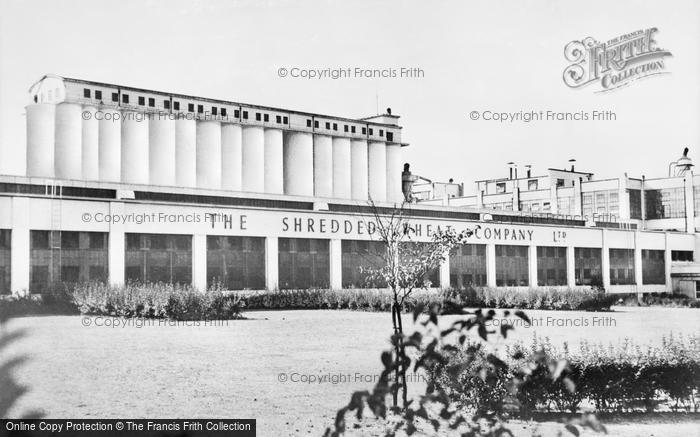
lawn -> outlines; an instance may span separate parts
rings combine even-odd
[[[24,410],[39,408],[50,418],[257,418],[259,436],[320,435],[353,390],[370,388],[380,366],[379,353],[387,347],[390,333],[390,315],[385,313],[316,310],[312,311],[259,311],[246,313],[249,320],[230,321],[218,326],[167,325],[114,327],[96,326],[106,321],[90,318],[91,326],[83,326],[85,320],[78,316],[27,317],[11,320],[10,327],[27,327],[28,336],[11,348],[10,354],[26,354],[30,359],[17,374],[18,379],[29,386],[30,391],[9,415],[18,416]],[[691,309],[621,307],[610,313],[527,311],[532,320],[542,319],[538,326],[517,328],[513,336],[529,342],[533,335],[548,336],[555,345],[567,340],[574,348],[580,338],[603,343],[620,341],[627,336],[641,343],[659,343],[663,335],[699,332],[700,328],[700,311]],[[698,423],[677,425],[680,436],[696,431]],[[613,425],[613,430],[628,435],[640,426]],[[650,428],[646,434],[662,431]],[[661,434],[671,435],[668,428]],[[420,387],[413,383],[414,392]]]

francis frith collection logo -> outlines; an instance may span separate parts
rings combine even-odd
[[[564,83],[571,88],[580,88],[591,85],[597,85],[600,89],[596,92],[605,92],[620,88],[642,78],[667,73],[665,62],[665,58],[673,55],[669,51],[659,47],[655,39],[658,28],[649,28],[622,35],[604,42],[600,42],[591,37],[572,41],[566,45],[564,52],[567,61],[571,62],[564,71],[563,76]]]

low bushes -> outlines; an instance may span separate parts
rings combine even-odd
[[[74,303],[71,294],[66,291],[61,291],[38,295],[27,295],[23,296],[9,295],[0,297],[0,319],[4,318],[37,315],[74,315],[79,313],[78,309]]]
[[[551,289],[522,291],[511,289],[480,288],[463,290],[416,291],[405,304],[404,311],[411,311],[417,305],[439,305],[443,314],[460,314],[463,307],[532,309],[553,310],[606,311],[617,300],[616,296],[586,289],[575,289],[559,290]],[[389,311],[391,307],[391,291],[379,289],[354,289],[334,290],[312,289],[310,290],[283,290],[267,292],[258,292],[241,295],[248,309],[345,309],[369,311]]]
[[[641,411],[648,412],[663,410],[698,412],[700,405],[700,335],[688,339],[667,337],[659,347],[637,345],[628,340],[619,345],[606,347],[582,342],[578,351],[570,352],[566,346],[561,349],[553,348],[548,341],[535,340],[529,348],[519,344],[507,348],[508,371],[491,374],[499,381],[489,384],[470,371],[479,362],[463,350],[455,351],[445,365],[432,368],[428,379],[445,388],[451,399],[462,407],[482,410],[486,407],[493,411],[511,406],[511,412],[520,417],[531,417],[534,413],[547,412],[575,413],[593,409],[600,413]],[[562,377],[555,381],[543,374],[531,373],[515,391],[507,389],[517,371],[537,353],[542,351],[552,359],[568,361],[568,367],[561,373],[575,383],[575,391],[569,391]]]
[[[73,292],[73,299],[81,314],[104,315],[118,317],[164,318],[176,320],[213,320],[242,318],[243,303],[237,295],[224,292],[218,289],[213,289],[203,293],[192,288],[168,284],[159,283],[155,284],[129,284],[122,287],[112,287],[101,284],[86,284],[76,287]]]
[[[683,294],[673,293],[644,293],[641,297],[641,301],[635,293],[626,293],[624,294],[618,294],[614,295],[618,298],[616,305],[633,306],[653,306],[676,307],[700,308],[700,299],[696,299]]]
[[[523,309],[597,311],[609,310],[617,299],[614,295],[586,288],[570,289],[535,289],[521,290],[505,288],[491,288],[486,287],[461,290],[450,289],[442,292],[444,305],[443,313],[460,313],[462,307],[497,308],[512,308]]]

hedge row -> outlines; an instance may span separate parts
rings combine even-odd
[[[168,284],[158,283],[145,285],[137,284],[129,284],[122,287],[112,287],[99,284],[86,284],[76,287],[73,292],[73,300],[81,314],[104,315],[118,317],[164,318],[176,320],[217,320],[242,318],[243,304],[239,296],[214,289],[207,291],[203,293],[190,287],[184,287]]]
[[[243,308],[284,310],[295,309],[343,309],[367,311],[390,311],[392,299],[391,292],[384,289],[355,289],[333,290],[322,289],[265,291],[259,292],[230,292],[215,288],[202,293],[190,287],[159,283],[153,284],[130,284],[120,287],[113,287],[97,283],[88,283],[77,286],[72,292],[63,292],[44,295],[40,298],[13,298],[0,301],[0,310],[15,315],[54,313],[68,314],[76,313],[134,317],[169,318],[181,320],[203,318],[238,318]],[[461,313],[462,307],[605,311],[618,300],[617,296],[586,289],[539,289],[521,290],[494,288],[475,288],[463,290],[417,291],[405,302],[405,311],[412,311],[417,304],[428,306],[437,305],[443,314]]]
[[[607,311],[617,299],[614,295],[606,294],[588,289],[568,289],[564,290],[550,289],[532,289],[524,291],[511,289],[482,288],[463,290],[416,291],[406,303],[404,310],[411,311],[418,303],[426,306],[439,305],[443,314],[461,313],[462,307],[536,309],[549,310],[570,310]],[[376,289],[328,290],[320,289],[286,290],[240,294],[248,309],[344,309],[370,311],[389,311],[391,307],[391,291]]]
[[[693,298],[683,294],[673,293],[644,293],[641,297],[641,301],[636,293],[626,293],[624,294],[617,294],[618,300],[616,305],[631,306],[653,306],[676,307],[681,307],[700,308],[700,299]]]
[[[428,378],[446,389],[451,399],[463,407],[476,409],[509,410],[517,416],[530,418],[534,413],[549,412],[576,413],[593,409],[597,412],[676,411],[698,412],[700,408],[700,335],[687,338],[665,338],[661,346],[640,346],[628,341],[616,346],[593,345],[584,341],[576,353],[555,349],[547,342],[534,342],[529,349],[520,344],[508,348],[508,358],[518,352],[525,353],[521,359],[505,358],[509,370],[496,372],[497,383],[488,384],[473,370],[486,361],[485,355],[481,353],[476,358],[462,350],[452,354],[447,365],[433,368]],[[515,393],[509,384],[515,374],[536,352],[543,350],[551,358],[568,360],[568,369],[561,374],[569,377],[576,385],[572,393],[561,378],[554,382],[545,374],[533,374]]]

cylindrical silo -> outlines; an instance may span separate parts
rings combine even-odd
[[[171,119],[165,115],[161,116],[155,114],[149,121],[149,183],[155,185],[176,185],[176,148],[175,139],[176,135],[175,120]]]
[[[180,118],[175,121],[176,127],[176,185],[183,187],[195,187],[197,183],[196,158],[196,121],[193,119]]]
[[[332,197],[333,193],[333,166],[332,157],[333,153],[332,146],[332,137],[324,135],[313,135],[313,161],[314,183],[314,195],[318,197]]]
[[[397,203],[401,203],[403,199],[401,183],[402,162],[401,146],[398,144],[386,144],[386,152],[387,198],[388,201]]]
[[[220,122],[211,120],[201,120],[197,122],[196,136],[197,135],[196,158],[197,186],[198,188],[221,189],[221,129]]]
[[[264,136],[264,191],[268,193],[283,194],[283,134],[282,130],[276,129],[265,129]]]
[[[97,109],[91,106],[84,106],[82,109],[82,165],[82,179],[94,181],[99,180],[99,122],[96,117]]]
[[[347,199],[351,198],[351,140],[348,138],[334,137],[332,141],[333,153],[332,159],[333,167],[333,197]]]
[[[26,175],[32,177],[46,177],[50,178],[54,176],[54,143],[55,121],[55,105],[43,103],[31,104],[26,107]]]
[[[122,123],[121,174],[121,181],[125,183],[146,184],[149,182],[149,136],[148,121],[143,113],[131,112],[124,112]]]
[[[55,145],[54,160],[55,177],[61,179],[82,179],[82,106],[78,104],[62,102],[56,105],[55,124]]]
[[[369,195],[372,200],[380,202],[387,200],[386,153],[386,145],[382,142],[372,141],[368,143]]]
[[[368,148],[367,141],[363,140],[352,140],[351,145],[351,193],[352,199],[361,200],[368,200]]]
[[[264,128],[255,126],[244,126],[242,132],[242,190],[249,192],[265,192],[265,166],[264,162],[265,154],[265,141]]]
[[[309,196],[313,196],[314,192],[313,151],[313,139],[312,134],[303,132],[286,132],[284,136],[284,194]]]
[[[103,108],[95,115],[99,115],[99,148],[98,152],[99,170],[99,179],[102,181],[119,182],[121,178],[121,118],[122,114],[118,111]]]
[[[227,190],[242,191],[242,129],[240,125],[226,123],[222,125],[222,188]]]

